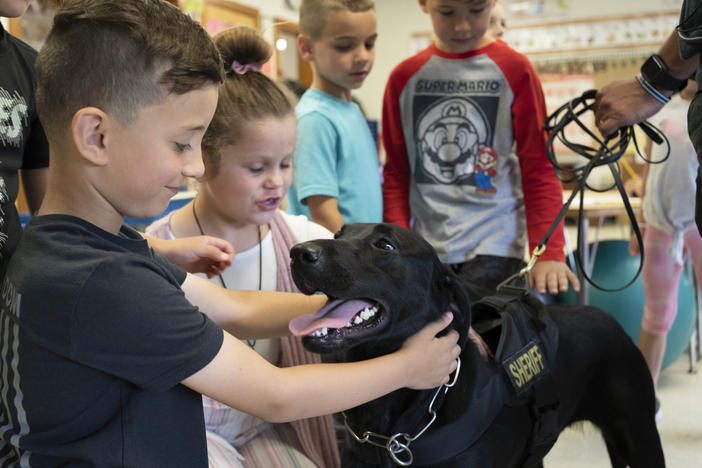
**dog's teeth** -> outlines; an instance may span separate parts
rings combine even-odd
[[[354,319],[354,324],[359,324],[363,322],[365,318],[362,313],[361,315],[357,315]]]
[[[317,330],[312,333],[311,336],[319,337],[323,336],[326,336],[328,333],[328,328],[325,327]]]
[[[361,313],[360,315],[363,320],[367,320],[375,315],[375,310],[373,309],[365,308]]]

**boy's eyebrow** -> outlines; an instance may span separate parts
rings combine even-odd
[[[338,36],[333,38],[335,39],[333,40],[355,40],[359,37],[355,36]],[[376,33],[363,40],[378,38],[378,34]]]
[[[198,131],[206,130],[207,126],[201,124],[199,125],[186,126],[182,127],[182,130],[189,131],[197,132]]]
[[[492,0],[444,0],[439,2],[439,6],[450,6],[449,3],[457,3],[464,4],[470,7],[476,7],[487,6]]]

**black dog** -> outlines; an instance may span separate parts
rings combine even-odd
[[[460,372],[453,386],[423,391],[403,389],[345,412],[348,430],[354,435],[344,456],[344,467],[390,467],[397,463],[416,466],[501,468],[538,466],[563,429],[576,421],[591,420],[602,432],[613,467],[664,467],[663,452],[654,420],[654,390],[650,374],[639,351],[614,319],[607,313],[588,306],[562,305],[542,306],[528,296],[507,303],[521,307],[531,304],[536,310],[522,315],[502,315],[480,303],[474,305],[473,326],[480,331],[489,349],[489,357],[483,357],[474,341],[467,339],[472,312],[468,297],[455,274],[439,262],[432,247],[418,235],[391,224],[347,224],[334,239],[300,243],[291,250],[293,278],[302,293],[325,292],[331,299],[324,318],[299,318],[290,327],[304,336],[305,347],[316,352],[337,354],[337,359],[351,361],[366,359],[397,350],[406,338],[450,309],[455,315],[451,326],[459,331],[462,350]],[[508,360],[498,360],[505,335],[514,334],[521,316],[528,340],[537,335]],[[469,414],[487,421],[485,427],[464,418]]]

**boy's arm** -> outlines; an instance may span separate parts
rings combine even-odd
[[[563,203],[561,182],[556,176],[552,165],[546,155],[546,137],[543,127],[547,114],[541,84],[532,65],[525,60],[525,68],[515,74],[520,79],[510,82],[514,93],[514,100],[512,106],[512,120],[517,153],[520,165],[530,256],[548,231],[558,214]],[[552,295],[567,290],[570,282],[577,292],[580,286],[578,278],[565,264],[563,223],[562,219],[551,235],[545,250],[530,273],[531,282],[541,294],[548,290]]]
[[[382,140],[386,155],[386,161],[383,171],[384,182],[382,187],[383,201],[383,215],[384,221],[394,223],[406,228],[410,225],[411,212],[409,203],[410,177],[411,173],[402,126],[402,118],[399,103],[399,98],[395,74],[392,74],[386,86],[383,102],[382,117]]]
[[[35,115],[30,127],[29,137],[25,140],[25,146],[20,175],[22,182],[29,213],[32,214],[38,211],[40,207],[47,189],[48,181],[49,151],[48,141],[44,130],[38,117]]]
[[[338,232],[344,224],[344,220],[338,209],[338,198],[319,195],[313,195],[306,198],[307,205],[310,212],[311,220],[325,227],[330,231],[334,233]]]
[[[557,216],[563,204],[562,187],[560,180],[556,176],[553,167],[546,154],[546,135],[543,127],[546,117],[546,108],[541,86],[535,71],[526,60],[528,68],[519,72],[519,81],[511,84],[514,95],[511,114],[516,147],[521,173],[530,254],[542,239]],[[539,261],[549,260],[564,261],[564,236],[561,222],[553,233],[544,252]]]
[[[403,387],[418,388],[434,388],[448,381],[448,375],[456,368],[456,358],[460,352],[457,342],[457,334],[454,330],[439,339],[435,335],[450,323],[451,315],[447,314],[439,321],[431,324],[406,341],[402,348],[396,352],[371,360],[342,364],[326,364],[306,365],[283,368],[273,366],[242,342],[225,333],[223,343],[217,355],[208,365],[182,382],[186,386],[242,411],[272,422],[282,422],[333,413],[353,407]]]
[[[298,202],[304,201],[307,205],[310,212],[310,216],[313,221],[324,226],[332,232],[336,232],[345,223],[338,208],[339,187],[337,169],[337,148],[338,133],[336,128],[325,116],[318,112],[311,112],[300,116],[298,123],[298,135],[293,162],[293,183]]]
[[[307,296],[302,294],[272,291],[251,291],[227,290],[205,279],[189,273],[181,287],[190,303],[196,306],[212,320],[229,333],[241,339],[271,338],[289,335],[288,322],[298,315],[314,313],[326,304],[327,297],[323,295],[315,295]]]

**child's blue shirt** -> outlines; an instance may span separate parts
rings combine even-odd
[[[293,163],[294,173],[292,185],[289,192],[289,213],[310,215],[305,199],[310,196],[319,195],[337,198],[339,211],[346,223],[359,222],[382,222],[382,198],[377,147],[372,137],[368,124],[358,106],[354,103],[345,101],[318,90],[310,89],[305,92],[295,109],[298,119],[298,137]]]

